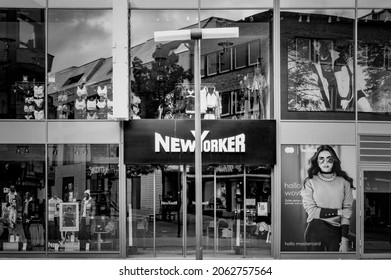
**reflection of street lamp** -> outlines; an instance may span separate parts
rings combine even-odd
[[[200,68],[200,62],[201,58],[200,49],[200,45],[201,39],[235,38],[239,36],[239,27],[232,27],[230,28],[208,28],[204,29],[198,28],[194,29],[165,31],[160,31],[154,32],[154,37],[156,42],[172,41],[179,40],[194,40],[194,79],[195,101],[195,167],[196,203],[196,259],[202,259],[202,237],[203,233],[202,224],[202,168],[201,145],[201,124],[200,101],[200,85],[201,81]]]

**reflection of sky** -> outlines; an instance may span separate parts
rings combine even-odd
[[[131,45],[134,46],[143,43],[148,40],[153,38],[153,32],[155,31],[174,30],[186,27],[197,23],[198,15],[198,10],[131,10]],[[236,10],[201,10],[201,20],[213,17],[218,17],[236,21],[248,16],[263,12],[266,10]],[[322,5],[314,5],[320,7],[319,9],[298,9],[286,10],[282,9],[282,11],[287,11],[299,13],[309,13],[324,14],[344,17],[349,18],[354,18],[354,9],[322,9]],[[371,10],[358,10],[358,16],[360,17],[371,12]],[[324,2],[323,8],[331,5],[326,4],[327,1],[322,1],[318,0],[317,3]]]
[[[48,37],[48,53],[54,57],[52,72],[56,72],[72,66],[79,66],[102,57],[111,57],[112,35],[112,11],[102,11],[98,10],[94,11],[79,11],[67,10],[57,11],[49,10]]]
[[[143,43],[148,40],[153,38],[154,31],[176,30],[196,24],[198,19],[198,10],[163,10],[165,11],[153,10],[144,11],[142,10],[133,10],[131,13],[131,44],[134,46]],[[229,10],[227,11],[201,11],[201,20],[214,16],[236,21],[247,16],[261,12],[262,11],[236,10]]]
[[[63,69],[73,66],[79,66],[97,59],[111,56],[112,36],[112,12],[103,10],[49,10],[48,47],[48,53],[54,56],[52,72],[56,72]],[[198,19],[198,10],[132,10],[131,17],[131,42],[132,46],[143,43],[147,40],[153,39],[153,31],[175,30],[196,24]],[[236,21],[248,16],[263,12],[264,10],[236,10],[201,10],[201,20],[214,16]],[[335,15],[352,18],[354,14],[354,9],[322,10],[313,10],[290,10],[293,12],[317,13]],[[360,16],[370,12],[369,9],[364,11],[360,11]]]

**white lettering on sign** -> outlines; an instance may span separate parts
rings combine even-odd
[[[243,153],[246,149],[245,144],[245,134],[241,134],[233,136],[227,138],[213,139],[205,139],[209,132],[210,131],[203,131],[201,135],[201,146],[203,152],[220,152],[218,153],[226,152],[230,153],[235,152],[239,152]],[[195,152],[195,140],[186,139],[182,139],[174,137],[164,136],[164,137],[160,134],[155,132],[155,152],[162,152],[160,151],[177,153],[178,152]],[[196,132],[191,131],[194,137]]]

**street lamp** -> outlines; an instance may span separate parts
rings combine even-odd
[[[200,101],[200,82],[201,84],[200,76],[200,41],[203,39],[212,39],[235,38],[239,37],[239,27],[231,27],[229,28],[205,28],[203,29],[199,28],[183,30],[159,31],[154,32],[154,36],[155,42],[167,42],[179,40],[194,40],[194,78],[195,100],[195,176],[196,198],[195,205],[196,203],[196,259],[198,260],[202,259],[202,199],[202,165],[201,142],[201,124]]]

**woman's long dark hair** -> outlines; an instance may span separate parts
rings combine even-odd
[[[341,166],[341,162],[333,148],[329,145],[320,145],[317,149],[317,150],[310,160],[310,166],[308,170],[307,171],[308,176],[304,181],[303,187],[308,180],[313,178],[313,176],[318,174],[321,170],[318,164],[317,160],[319,155],[322,151],[326,151],[330,152],[331,155],[334,160],[332,171],[336,173],[336,175],[342,177],[347,181],[349,182],[352,188],[354,188],[353,181],[353,180],[346,172],[342,170]]]

